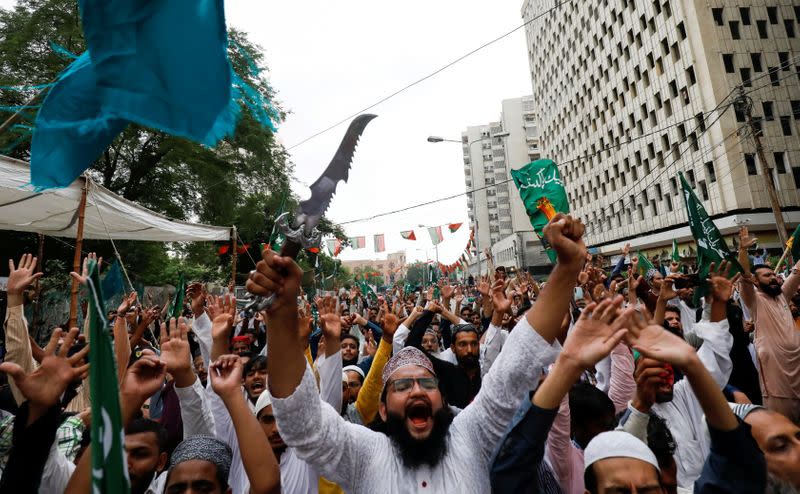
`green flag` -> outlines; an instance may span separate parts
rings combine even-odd
[[[542,243],[551,262],[555,262],[556,257],[555,253],[546,242],[542,233],[544,227],[556,213],[569,213],[569,207],[567,195],[557,165],[551,160],[543,159],[532,162],[517,170],[512,169],[510,173],[524,204],[532,226]]]
[[[181,273],[179,279],[178,286],[176,287],[176,291],[175,296],[168,312],[170,317],[178,318],[183,315],[183,311],[184,301],[186,289],[186,285],[183,273]]]
[[[637,251],[638,264],[639,274],[643,276],[647,274],[648,271],[655,269],[654,265],[651,262],[646,255],[644,255],[639,251]]]
[[[679,174],[688,217],[689,226],[698,248],[697,260],[698,268],[698,275],[701,282],[700,290],[696,291],[699,295],[705,294],[705,280],[709,271],[711,263],[719,264],[722,260],[727,260],[732,266],[729,272],[730,276],[743,270],[735,255],[731,253],[722,235],[709,217],[703,206],[685,179],[682,173]]]
[[[93,420],[91,424],[92,448],[92,491],[98,493],[129,493],[126,459],[123,452],[124,431],[122,425],[117,369],[107,320],[104,313],[103,293],[96,263],[92,262],[90,266],[89,289],[89,341],[91,341],[89,359],[91,363],[89,372],[90,394]]]
[[[681,258],[678,249],[677,239],[673,239],[672,246],[672,250],[671,257],[672,261],[679,262],[680,262]]]

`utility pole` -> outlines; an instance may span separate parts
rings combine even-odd
[[[778,232],[778,236],[782,247],[786,245],[787,239],[787,229],[781,211],[779,199],[773,183],[772,171],[767,162],[762,144],[760,131],[754,126],[752,115],[752,100],[744,94],[744,89],[742,85],[739,88],[740,94],[735,103],[741,109],[745,112],[746,121],[750,128],[755,142],[756,152],[761,165],[762,176],[768,193]]]

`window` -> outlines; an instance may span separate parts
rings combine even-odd
[[[761,60],[761,54],[759,53],[751,53],[751,60],[754,72],[762,72],[763,68]]]
[[[770,24],[777,24],[778,22],[777,11],[777,7],[772,6],[774,7],[767,7],[767,12]]]
[[[800,167],[795,167],[792,169],[793,177],[794,181],[797,188],[800,188]]]
[[[744,7],[739,9],[742,22],[743,25],[749,25],[751,24],[750,15],[750,9],[746,7]]]
[[[781,128],[783,131],[783,135],[788,136],[792,135],[792,121],[790,117],[781,117]]]
[[[762,102],[764,119],[767,121],[774,121],[773,102],[769,101]]]
[[[673,177],[674,178],[670,178],[670,188],[672,192],[673,195],[677,195],[678,193],[677,180]]]
[[[755,161],[755,156],[749,153],[745,153],[744,157],[748,175],[757,175],[757,169]]]
[[[752,87],[751,76],[751,70],[748,68],[742,68],[741,70],[740,68],[740,73],[742,82],[745,87]]]
[[[689,87],[697,83],[695,72],[692,66],[690,66],[690,67],[686,69],[686,73],[687,79],[689,82]]]
[[[729,21],[729,26],[731,34],[732,39],[737,40],[741,39],[740,38],[739,23],[738,21]]]
[[[686,30],[683,22],[682,22],[677,25],[677,30],[679,35],[679,39],[681,40],[685,40],[687,36]]]
[[[704,182],[702,179],[699,183],[701,194],[702,199],[703,201],[707,201],[709,197],[708,195],[708,191],[705,180]]]
[[[696,184],[694,170],[688,169],[686,175],[688,179],[688,181],[692,188],[696,188]]]
[[[768,67],[768,72],[770,76],[771,85],[774,86],[779,86],[780,84],[780,79],[778,75],[778,71],[777,68],[772,67]]]
[[[793,117],[796,120],[800,120],[800,100],[791,100],[791,105]]]
[[[790,66],[788,52],[780,52],[778,53],[779,61],[779,67],[784,71],[789,71],[791,67]]]
[[[664,197],[664,198],[667,208],[668,211],[671,212],[674,210],[673,207],[673,205],[671,197],[668,195]]]
[[[784,24],[786,32],[786,34],[788,38],[794,38],[795,36],[794,21],[792,20],[784,20]]]
[[[712,8],[712,14],[716,24],[719,26],[723,26],[724,25],[723,16],[723,8]]]
[[[702,112],[695,115],[695,119],[697,127],[701,132],[705,132],[705,126],[704,115]]]
[[[774,152],[773,154],[775,162],[776,168],[779,174],[783,174],[786,173],[786,168],[785,163],[784,152]]]
[[[715,183],[716,181],[716,177],[714,165],[712,161],[710,161],[705,163],[705,167],[706,175],[708,178],[710,183]]]
[[[762,39],[768,39],[767,25],[766,21],[762,20],[757,20],[756,22],[758,31],[759,33],[759,37]],[[733,39],[737,39],[739,38],[735,38]]]

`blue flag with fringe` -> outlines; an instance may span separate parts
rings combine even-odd
[[[79,5],[88,49],[61,74],[47,95],[36,119],[31,152],[31,182],[38,189],[67,186],[89,166],[127,125],[132,122],[211,146],[234,131],[244,104],[261,124],[273,128],[271,107],[260,94],[234,74],[227,54],[228,44],[223,0],[80,0]]]

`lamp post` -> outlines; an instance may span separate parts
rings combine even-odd
[[[475,186],[474,181],[475,177],[474,166],[474,162],[471,149],[473,144],[495,137],[505,138],[509,136],[510,132],[501,132],[499,133],[485,137],[481,137],[468,142],[471,176],[473,183],[472,189],[470,191],[473,204],[473,209],[476,202],[475,197]],[[477,253],[477,276],[481,276],[481,251],[478,219],[476,214],[475,216],[474,222],[475,226],[475,241]],[[426,141],[430,143],[450,142],[462,144],[465,143],[462,140],[448,139],[438,136],[429,136]]]

